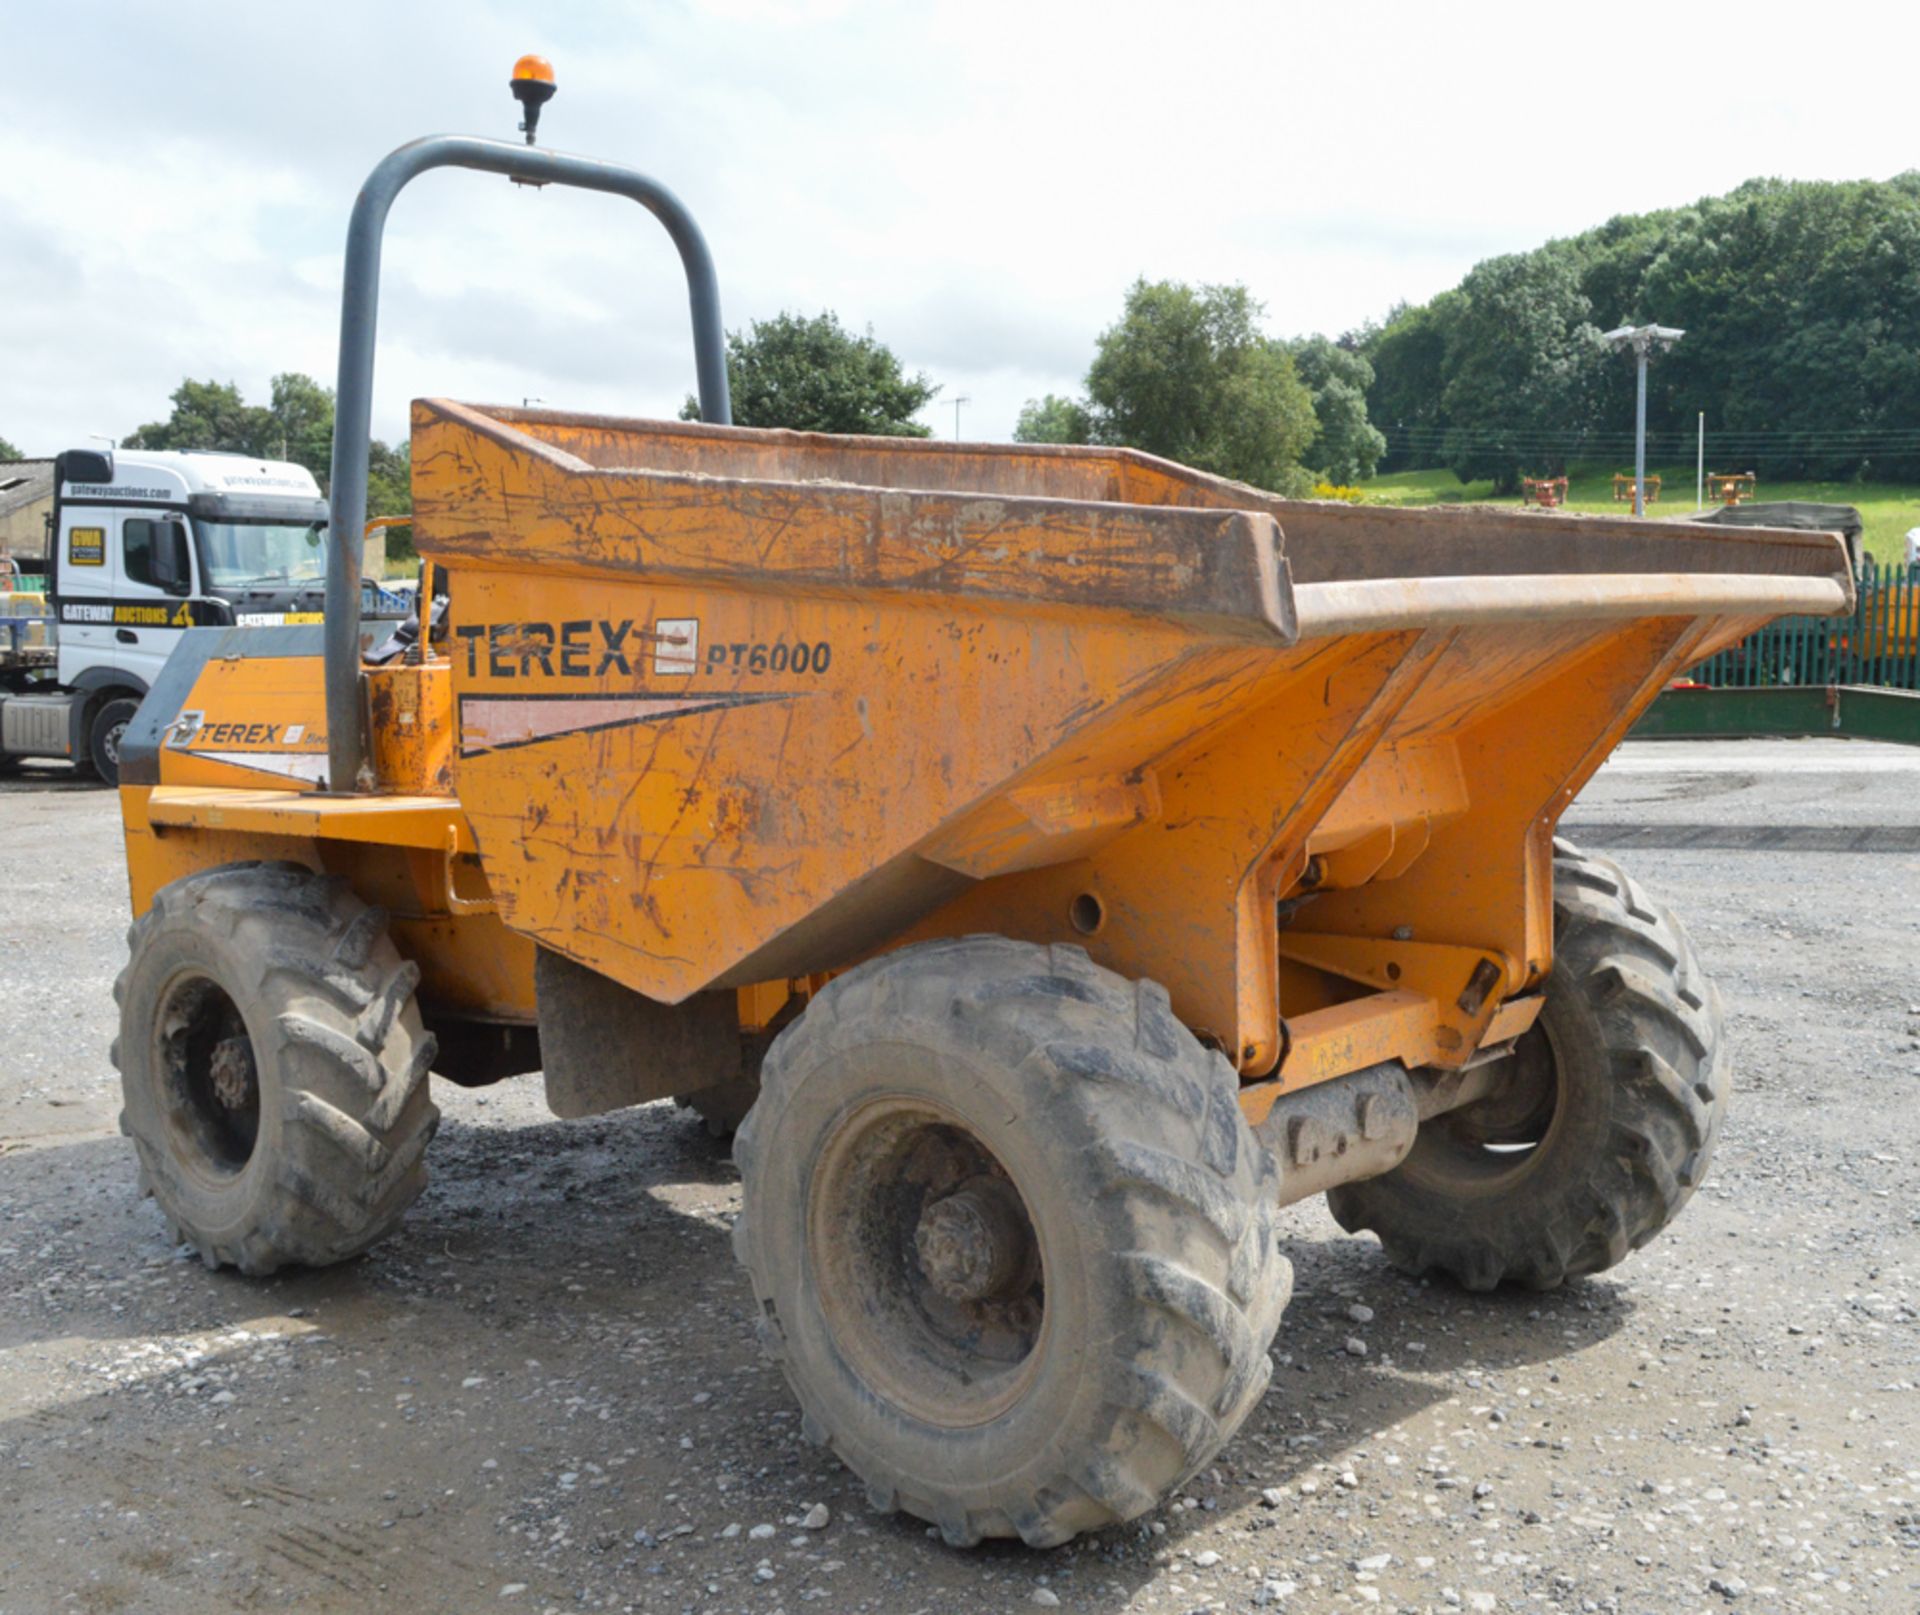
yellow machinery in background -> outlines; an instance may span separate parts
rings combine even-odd
[[[1040,1545],[1141,1513],[1211,1458],[1261,1395],[1291,1272],[1274,1236],[1276,1207],[1319,1191],[1409,1270],[1545,1286],[1610,1265],[1663,1228],[1702,1177],[1729,1088],[1718,1000],[1678,922],[1613,865],[1554,841],[1560,813],[1671,677],[1777,615],[1844,610],[1853,580],[1832,536],[1527,514],[1293,503],[1129,451],[842,438],[730,427],[712,267],[684,209],[642,176],[535,148],[447,138],[402,149],[367,182],[350,236],[327,625],[190,633],[126,737],[122,794],[135,915],[116,1052],[145,1184],[205,1259],[255,1272],[349,1257],[390,1230],[424,1183],[432,1072],[472,1084],[538,1068],[560,1116],[683,1096],[737,1136],[744,1200],[735,1243],[755,1285],[755,1326],[806,1412],[881,1505],[914,1511],[957,1543],[1013,1534]],[[705,424],[660,423],[422,400],[413,417],[414,532],[433,572],[410,630],[365,660],[331,597],[355,598],[380,218],[408,177],[446,163],[628,194],[666,221],[688,268]]]

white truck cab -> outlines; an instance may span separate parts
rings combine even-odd
[[[47,607],[56,653],[31,665],[0,666],[0,766],[22,756],[67,757],[112,783],[118,776],[118,738],[186,629],[197,626],[261,625],[322,620],[328,507],[312,474],[300,465],[225,453],[73,450],[57,456],[47,556]]]

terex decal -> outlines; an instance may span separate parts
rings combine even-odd
[[[171,749],[190,753],[196,757],[282,778],[316,783],[325,776],[327,761],[325,737],[302,723],[245,722],[211,719],[204,710],[183,710],[166,731],[164,744]]]
[[[703,641],[699,618],[661,619],[646,627],[630,618],[459,624],[453,630],[463,646],[466,675],[491,682],[541,677],[561,680],[651,677],[676,683],[702,673],[815,678],[830,669],[833,648],[825,641]],[[578,734],[670,721],[699,714],[796,698],[805,690],[733,689],[708,693],[682,689],[672,691],[574,690],[524,693],[491,689],[463,691],[459,705],[460,749],[467,756]]]
[[[455,624],[454,633],[463,644],[466,674],[504,679],[538,676],[589,679],[616,674],[630,676],[650,665],[657,676],[691,675],[699,671],[776,675],[819,676],[829,671],[834,649],[829,641],[709,641],[702,650],[699,619],[661,619],[650,627],[636,625],[633,619],[472,623]]]

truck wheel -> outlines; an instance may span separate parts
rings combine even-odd
[[[118,785],[120,766],[120,747],[123,734],[140,707],[140,699],[133,697],[116,697],[101,704],[89,723],[89,761],[93,774],[110,787]]]
[[[1260,1398],[1271,1372],[1267,1349],[1291,1288],[1291,1267],[1275,1244],[1277,1169],[1240,1116],[1235,1072],[1174,1019],[1164,989],[1097,968],[1081,950],[978,937],[908,946],[834,979],[776,1041],[763,1070],[763,1094],[736,1139],[744,1197],[734,1245],[754,1284],[758,1335],[801,1401],[806,1435],[832,1449],[866,1484],[872,1504],[925,1518],[954,1546],[1013,1535],[1039,1547],[1142,1513],[1211,1459]]]
[[[1555,842],[1555,961],[1540,1019],[1516,1046],[1514,1079],[1500,1095],[1426,1122],[1407,1160],[1391,1173],[1330,1190],[1329,1207],[1342,1228],[1376,1232],[1391,1263],[1413,1275],[1440,1269],[1476,1291],[1510,1279],[1541,1290],[1613,1266],[1668,1226],[1704,1176],[1731,1087],[1720,1000],[1677,919],[1612,862]]]
[[[152,1193],[181,1241],[195,1245],[207,1265],[263,1275],[289,1264],[326,1265],[360,1253],[390,1231],[425,1186],[424,1152],[438,1122],[425,1079],[437,1051],[413,1000],[419,967],[401,959],[386,934],[386,912],[361,903],[341,881],[289,864],[236,864],[197,873],[163,888],[129,932],[130,961],[114,987],[122,1020],[111,1054],[123,1082],[122,1128],[136,1144],[143,1187]]]

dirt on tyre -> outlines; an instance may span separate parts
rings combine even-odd
[[[1500,1095],[1424,1122],[1413,1150],[1394,1172],[1330,1190],[1329,1208],[1345,1230],[1375,1232],[1392,1264],[1414,1275],[1438,1270],[1479,1291],[1509,1280],[1542,1289],[1611,1267],[1655,1237],[1678,1213],[1705,1175],[1731,1089],[1720,999],[1678,920],[1613,862],[1555,843],[1555,959],[1539,1021],[1516,1047],[1514,1079]]]
[[[1260,1399],[1270,1376],[1269,1345],[1291,1288],[1291,1267],[1276,1245],[1276,1166],[1241,1118],[1234,1070],[1173,1018],[1164,989],[1097,968],[1081,950],[978,937],[905,947],[835,979],[778,1038],[763,1068],[761,1097],[735,1141],[744,1194],[734,1245],[754,1284],[759,1336],[803,1405],[803,1428],[864,1479],[872,1503],[927,1519],[955,1546],[1015,1535],[1038,1547],[1141,1514],[1211,1459]]]
[[[261,1275],[291,1264],[322,1266],[359,1254],[390,1231],[426,1185],[424,1154],[438,1121],[426,1080],[437,1049],[413,1002],[419,967],[401,959],[387,935],[387,915],[359,901],[342,881],[289,864],[239,864],[197,873],[163,888],[129,932],[130,961],[115,986],[121,1026],[112,1051],[123,1085],[122,1129],[134,1140],[142,1178],[180,1240],[196,1247],[207,1264]]]

